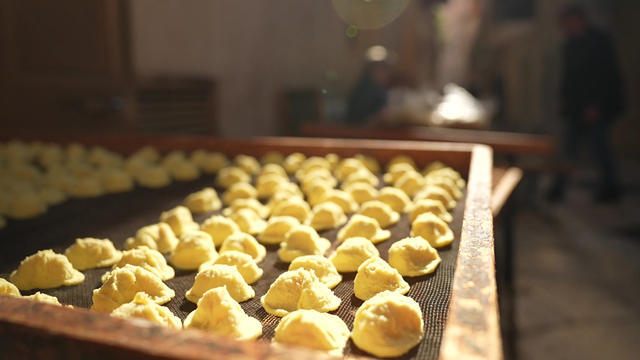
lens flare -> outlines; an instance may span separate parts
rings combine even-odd
[[[358,29],[375,29],[383,27],[387,25],[399,17],[406,8],[410,0],[332,0],[332,3],[339,16],[349,25]]]

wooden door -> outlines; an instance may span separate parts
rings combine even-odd
[[[132,114],[131,97],[131,64],[129,52],[127,4],[126,0],[28,0],[0,0],[0,63],[1,67],[0,104],[0,130],[19,131],[105,131],[121,129],[129,122]]]

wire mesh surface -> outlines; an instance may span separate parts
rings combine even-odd
[[[79,237],[110,238],[118,248],[122,250],[126,237],[133,236],[140,227],[157,222],[161,212],[180,204],[189,193],[213,184],[213,176],[204,176],[197,180],[189,182],[177,182],[168,187],[156,190],[137,188],[133,192],[105,196],[94,199],[75,199],[52,208],[43,216],[31,220],[13,221],[4,229],[0,231],[0,274],[6,279],[23,258],[40,250],[50,248],[60,254]],[[464,196],[453,211],[453,220],[450,225],[456,237],[452,245],[438,250],[442,261],[435,273],[415,278],[404,278],[412,287],[407,295],[419,303],[423,312],[425,336],[421,343],[401,359],[437,359],[446,318],[455,267],[464,206]],[[276,252],[278,245],[268,245],[266,258],[258,265],[264,269],[263,277],[252,285],[256,294],[254,298],[240,304],[247,314],[260,320],[263,325],[262,341],[271,339],[280,318],[266,313],[259,300],[266,292],[273,281],[288,268],[288,264],[279,261]],[[61,303],[86,308],[91,306],[92,291],[101,285],[100,278],[109,268],[85,270],[86,280],[80,285],[40,291],[58,297]],[[196,305],[186,300],[184,294],[193,284],[195,271],[177,271],[175,278],[165,282],[177,292],[175,298],[165,305],[183,321],[187,314],[195,309]],[[353,281],[356,273],[343,274],[343,281],[332,290],[342,301],[340,307],[333,313],[342,318],[351,330],[355,313],[362,302],[353,295]],[[411,225],[406,214],[390,229],[392,234],[390,239],[376,245],[383,259],[388,260],[388,250],[392,243],[409,235]],[[345,355],[367,356],[350,341],[345,350]],[[321,236],[328,238],[333,243],[332,250],[336,247],[336,236],[339,229],[320,232]],[[200,222],[215,213],[194,216],[195,220]],[[22,295],[30,295],[36,291],[25,291]]]

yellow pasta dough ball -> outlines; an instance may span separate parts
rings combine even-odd
[[[452,231],[449,227],[446,222],[445,222],[433,213],[423,213],[416,218],[412,223],[411,236],[418,236],[423,238],[429,242],[433,247],[438,248],[446,246],[452,243],[454,236]]]
[[[138,184],[143,187],[156,189],[168,186],[172,180],[170,175],[168,171],[164,168],[160,166],[154,165],[143,165],[136,170],[134,175]]]
[[[378,197],[378,190],[371,185],[366,183],[357,182],[348,185],[344,187],[344,191],[350,194],[353,199],[360,205],[366,202],[374,200]]]
[[[116,250],[112,242],[108,239],[84,238],[78,238],[74,244],[65,250],[65,255],[69,260],[75,269],[82,270],[111,266],[116,263],[121,259],[122,255],[120,251]]]
[[[226,288],[222,287],[216,287],[205,292],[198,302],[196,309],[187,316],[184,323],[184,327],[198,329],[219,335],[231,337],[240,340],[249,340],[258,338],[262,333],[262,324],[257,319],[247,316],[239,305],[229,294]]]
[[[338,233],[337,238],[340,243],[351,237],[364,237],[369,239],[373,244],[387,240],[391,235],[390,231],[381,229],[379,223],[375,219],[359,214],[354,214],[347,224]]]
[[[231,203],[229,207],[223,210],[223,214],[226,216],[230,216],[241,209],[246,208],[251,210],[260,216],[263,220],[269,216],[271,210],[268,206],[264,205],[257,200],[253,198],[239,198],[241,199],[236,199]]]
[[[308,255],[295,258],[291,263],[288,270],[294,270],[300,268],[302,268],[313,271],[320,281],[328,287],[332,289],[339,284],[342,278],[333,264],[330,260],[320,255]]]
[[[223,198],[224,203],[228,205],[232,203],[235,199],[242,199],[257,198],[257,191],[251,184],[243,182],[239,182],[234,184],[230,186],[228,190],[224,193]]]
[[[272,216],[291,216],[297,219],[299,222],[304,223],[308,217],[310,212],[310,208],[309,204],[302,199],[297,197],[293,197],[283,201],[277,204],[272,210]]]
[[[270,198],[277,190],[280,185],[284,183],[288,182],[288,178],[283,177],[278,174],[268,174],[261,176],[257,179],[256,188],[257,193],[257,197],[261,199]]]
[[[364,168],[352,173],[346,177],[341,186],[345,187],[351,184],[360,183],[365,183],[375,187],[379,186],[379,181],[378,177],[365,168]]]
[[[215,246],[220,246],[228,236],[237,233],[241,231],[237,224],[232,220],[223,216],[218,215],[214,215],[204,221],[201,226],[201,231],[208,233],[210,235]]]
[[[284,156],[279,152],[275,151],[270,151],[266,153],[261,157],[260,162],[263,165],[271,164],[275,164],[279,165],[282,164],[284,160]]]
[[[300,309],[308,309],[323,312],[331,311],[336,309],[340,306],[341,301],[327,286],[320,282],[313,272],[300,268],[299,269],[288,271],[283,273],[273,282],[265,295],[261,297],[261,302],[265,310],[269,313],[273,315],[282,317],[293,311]]]
[[[274,216],[269,219],[263,232],[258,235],[258,240],[265,244],[277,244],[283,242],[286,238],[286,234],[301,223],[295,218],[290,216]]]
[[[409,164],[404,163],[401,163],[390,166],[386,172],[383,176],[384,182],[388,184],[393,185],[404,175],[407,173],[415,172],[415,168]]]
[[[347,218],[342,208],[333,202],[326,202],[315,206],[314,207],[308,220],[308,224],[316,230],[318,231],[336,228],[347,222]]]
[[[296,152],[296,153],[289,154],[289,155],[285,157],[283,164],[284,169],[285,169],[288,174],[292,174],[296,172],[300,168],[306,157],[304,154]]]
[[[190,194],[185,198],[184,205],[191,210],[192,213],[204,213],[219,210],[222,206],[221,202],[216,191],[212,187],[208,187],[198,191]]]
[[[246,172],[240,168],[233,166],[229,166],[231,167],[226,167],[219,170],[216,179],[216,183],[221,187],[225,189],[228,188],[234,184],[242,182],[247,183],[251,181],[251,176]]]
[[[154,224],[142,227],[136,232],[136,236],[128,238],[125,242],[125,249],[128,250],[141,246],[146,246],[152,249],[157,250],[162,253],[167,253],[174,250],[178,242],[178,240],[171,227],[166,223],[161,222],[161,223]]]
[[[400,294],[406,294],[410,288],[409,284],[403,279],[400,273],[381,258],[378,257],[369,259],[362,263],[358,269],[354,282],[354,293],[356,297],[362,300],[366,300],[381,292],[388,290],[396,292]]]
[[[298,346],[310,349],[324,351],[331,355],[341,356],[348,340],[350,335],[349,329],[342,319],[335,315],[318,312],[314,310],[296,310],[284,316],[276,328],[273,340],[274,343]]]
[[[51,305],[62,306],[57,297],[42,293],[38,292],[34,294],[29,296],[23,296],[22,298],[37,302],[51,304]]]
[[[414,197],[415,201],[423,199],[430,199],[440,201],[444,206],[447,210],[451,210],[456,207],[456,202],[448,192],[444,189],[438,186],[433,186],[427,185],[424,189],[420,190]]]
[[[12,218],[17,219],[27,219],[39,216],[45,213],[47,209],[47,204],[43,199],[33,192],[24,192],[26,193],[21,193],[9,199],[8,210],[7,215]]]
[[[43,186],[38,192],[38,194],[43,201],[48,205],[56,205],[61,203],[67,200],[67,196],[63,191],[57,188],[49,186]]]
[[[425,176],[429,174],[430,172],[441,169],[447,167],[445,164],[439,161],[433,161],[426,166],[422,172]]]
[[[307,200],[310,205],[315,206],[323,202],[324,200],[333,189],[333,187],[331,184],[321,181],[317,181],[306,187],[305,191],[306,197],[307,195]]]
[[[193,221],[192,215],[189,209],[183,206],[178,206],[162,213],[160,217],[160,221],[166,223],[171,227],[173,231],[176,236],[181,236],[183,233],[194,230],[198,230],[199,226],[196,222]]]
[[[183,159],[170,165],[167,169],[174,178],[179,181],[191,181],[197,179],[200,175],[200,171],[197,165],[186,159]]]
[[[366,170],[366,168],[360,160],[353,158],[345,158],[338,164],[334,172],[335,176],[339,181],[343,181],[351,174],[363,169]]]
[[[112,267],[115,269],[123,267],[128,264],[141,267],[149,271],[164,281],[174,278],[175,274],[174,269],[167,264],[166,260],[162,254],[156,250],[151,249],[145,246],[141,246],[130,250],[124,251],[120,260]],[[108,278],[109,274],[104,274],[103,279]]]
[[[185,297],[191,302],[196,303],[208,289],[220,287],[225,287],[231,296],[235,301],[242,302],[255,297],[255,291],[248,285],[235,266],[219,264],[214,264],[206,267],[196,274],[193,286],[186,292]]]
[[[235,164],[242,169],[247,173],[251,175],[255,175],[259,173],[260,169],[260,164],[256,158],[252,156],[242,154],[238,154],[234,159]]]
[[[182,329],[182,321],[176,316],[166,307],[156,304],[149,295],[143,292],[137,292],[132,300],[132,301],[121,305],[111,312],[111,316],[127,319],[135,318],[136,319],[142,319],[163,326],[178,329]]]
[[[202,158],[198,160],[197,164],[205,173],[212,174],[229,165],[229,161],[227,157],[223,154],[218,152],[206,152],[202,157]]]
[[[393,166],[397,164],[406,164],[411,166],[411,168],[416,169],[416,165],[413,159],[410,157],[406,155],[398,155],[391,159],[387,164],[387,169],[389,169]]]
[[[379,192],[377,200],[384,202],[388,205],[395,211],[402,214],[408,212],[411,208],[412,204],[411,200],[402,190],[392,187],[383,187]]]
[[[280,165],[278,164],[268,163],[270,164],[265,164],[262,168],[260,172],[259,177],[261,177],[269,175],[276,175],[288,179],[286,170]]]
[[[240,233],[235,233],[227,237],[222,244],[220,251],[221,254],[231,250],[239,251],[249,255],[257,262],[262,261],[266,255],[266,249],[263,245],[259,244],[254,237],[247,233],[239,232]]]
[[[427,186],[436,186],[442,188],[449,193],[453,200],[458,200],[463,196],[462,192],[454,180],[446,177],[428,177],[426,181]]]
[[[74,197],[81,198],[87,198],[98,197],[104,195],[105,190],[101,183],[99,178],[94,175],[88,175],[86,176],[73,178],[66,186],[65,191],[70,195]]]
[[[421,310],[417,302],[410,298],[391,291],[386,291],[378,294],[363,303],[356,313],[351,337],[357,347],[377,357],[395,357],[405,354],[422,340],[424,323]]]
[[[175,296],[175,292],[161,281],[162,280],[150,272],[141,267],[128,264],[123,267],[112,270],[100,288],[93,291],[91,311],[109,313],[121,305],[129,302],[134,299],[136,293],[141,292],[147,293],[150,297],[152,301],[158,304],[163,304],[169,301]]]
[[[175,268],[186,270],[193,270],[198,269],[201,264],[216,258],[218,254],[217,253],[211,237],[208,233],[200,231],[191,231],[182,235],[176,247],[170,256],[169,261]]]
[[[380,165],[377,160],[373,157],[361,154],[358,154],[353,157],[357,159],[367,168],[367,169],[373,173],[379,173],[381,170]]]
[[[16,297],[20,297],[21,295],[18,288],[15,285],[3,278],[0,278],[0,295],[3,295]]]
[[[234,250],[229,250],[220,254],[215,260],[200,264],[199,271],[201,271],[207,267],[216,264],[235,266],[238,270],[247,284],[252,284],[258,280],[263,274],[263,270],[259,267],[254,259],[248,254]]]
[[[326,239],[320,237],[316,231],[311,226],[301,225],[294,228],[287,233],[285,241],[280,244],[280,248],[278,252],[279,259],[285,262],[290,262],[297,257],[307,255],[323,255],[330,246],[332,244]]]
[[[241,231],[253,235],[261,233],[266,227],[266,222],[253,210],[249,208],[241,208],[227,216],[237,224]]]
[[[29,256],[22,260],[17,270],[13,271],[10,276],[9,280],[21,290],[29,290],[37,288],[42,289],[57,288],[55,287],[76,285],[83,282],[85,278],[84,274],[76,270],[69,261],[65,255],[53,253],[53,250],[41,250],[34,254]]]
[[[429,199],[421,199],[414,202],[413,206],[409,214],[409,218],[412,223],[421,214],[429,212],[434,214],[446,222],[450,223],[453,219],[452,215],[448,212],[444,206],[441,201],[437,200]]]
[[[362,237],[354,237],[347,239],[337,248],[335,252],[330,255],[329,259],[334,265],[338,271],[343,273],[348,272],[356,272],[361,264],[370,258],[377,257],[379,256],[379,252],[370,240]]]
[[[426,182],[422,175],[415,171],[410,171],[403,174],[393,185],[406,193],[410,197],[411,197],[425,186]]]
[[[437,268],[441,261],[438,251],[429,244],[425,239],[418,237],[409,237],[393,243],[389,250],[389,264],[398,270],[401,275],[411,277],[420,276],[432,273]]]
[[[134,186],[134,181],[132,176],[126,172],[120,169],[116,168],[105,168],[100,171],[100,176],[101,183],[105,190],[109,193],[117,193],[131,191]]]
[[[359,207],[358,203],[354,200],[350,194],[342,190],[332,189],[325,196],[321,202],[332,202],[340,206],[346,214],[350,214],[356,211]]]
[[[465,185],[465,181],[458,172],[453,169],[449,167],[442,168],[432,171],[425,175],[428,178],[434,178],[445,177],[450,179],[454,181],[458,188],[462,189]]]
[[[359,214],[372,218],[378,221],[378,222],[382,228],[386,228],[397,223],[400,218],[400,214],[394,211],[391,207],[384,203],[380,201],[376,200],[372,200],[367,202],[362,205],[358,213]]]

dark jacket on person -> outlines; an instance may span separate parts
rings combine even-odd
[[[587,106],[595,106],[600,111],[602,119],[610,121],[623,112],[625,104],[623,86],[613,42],[608,34],[594,27],[589,27],[584,35],[569,39],[565,42],[563,50],[564,59],[563,74],[561,86],[561,111],[563,116],[570,121],[576,121],[582,117]]]
[[[351,124],[362,124],[367,122],[371,116],[375,115],[385,107],[387,100],[387,93],[386,89],[377,83],[369,71],[365,71],[358,81],[356,85],[352,90],[348,99],[347,110],[346,123]]]

